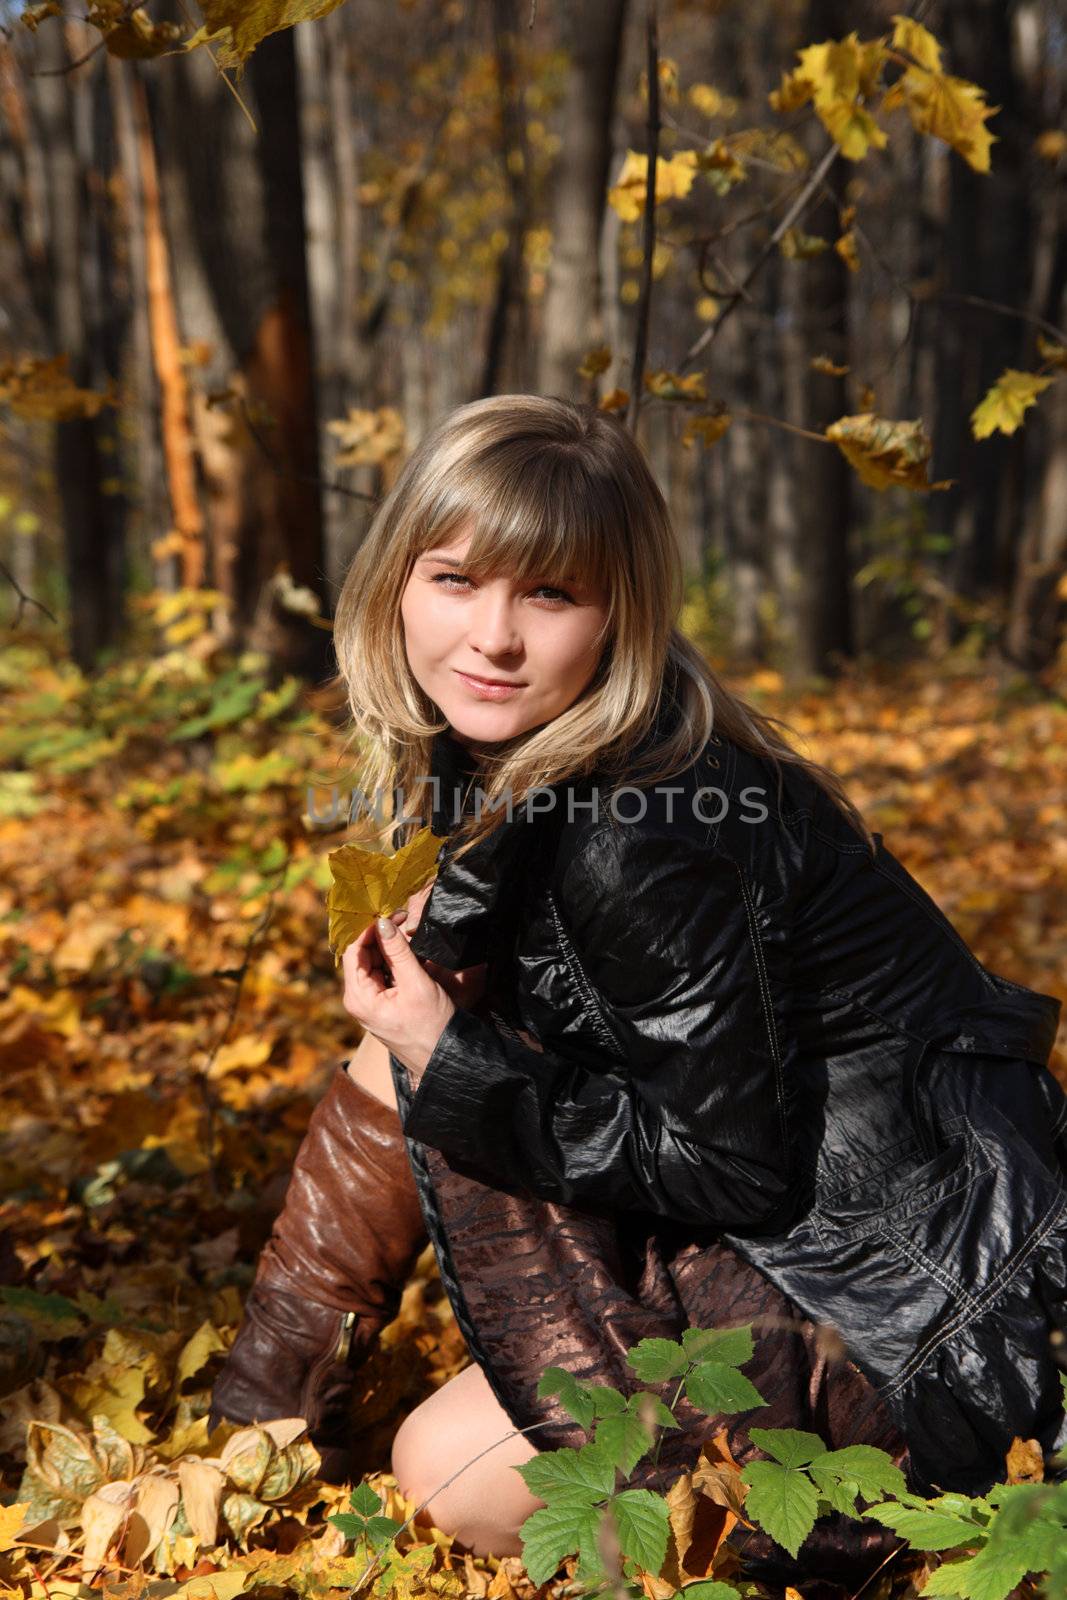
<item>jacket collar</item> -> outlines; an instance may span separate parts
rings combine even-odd
[[[505,925],[520,907],[524,892],[524,875],[545,848],[566,806],[565,782],[557,787],[555,805],[529,817],[521,807],[456,862],[452,842],[464,812],[473,812],[476,759],[447,730],[434,736],[431,748],[430,776],[441,781],[434,793],[433,831],[444,839],[439,855],[438,873],[410,946],[421,959],[431,959],[454,971],[486,961],[503,947]],[[638,749],[659,740],[677,712],[677,702],[666,687],[657,717]]]

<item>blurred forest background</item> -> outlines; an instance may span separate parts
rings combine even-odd
[[[212,1573],[218,1600],[255,1581],[327,1591],[341,1547],[307,1458],[288,1460],[277,1495],[231,1472],[208,1515],[174,1464],[208,1452],[206,1403],[312,1104],[355,1041],[326,939],[327,853],[346,837],[323,792],[346,780],[329,623],[345,569],[408,450],[450,408],[483,394],[530,390],[591,400],[627,418],[667,495],[686,561],[685,627],[740,692],[787,721],[807,752],[828,763],[990,968],[1049,993],[1067,995],[1067,27],[1059,0],[930,0],[903,11],[877,0],[661,0],[656,16],[626,0],[262,0],[0,3],[0,1056],[0,1487],[24,1509],[0,1531],[0,1582],[44,1600],[165,1574],[185,1584]],[[429,1258],[358,1399],[364,1466],[396,1510],[387,1446],[400,1417],[468,1358]],[[446,1565],[437,1593],[531,1597],[516,1563]],[[91,1498],[115,1479],[138,1484],[147,1470],[159,1483],[138,1544]]]

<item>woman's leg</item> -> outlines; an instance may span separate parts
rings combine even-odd
[[[366,1031],[358,1046],[349,1059],[346,1069],[348,1075],[379,1100],[398,1111],[395,1090],[387,1047],[374,1035]]]
[[[522,1548],[518,1530],[527,1517],[546,1504],[529,1491],[515,1467],[539,1454],[526,1435],[516,1433],[512,1422],[495,1397],[481,1368],[474,1362],[421,1403],[403,1420],[392,1445],[392,1469],[402,1494],[420,1503],[431,1495],[421,1522],[431,1522],[475,1555],[519,1555]],[[446,1487],[441,1487],[461,1468],[466,1468]]]

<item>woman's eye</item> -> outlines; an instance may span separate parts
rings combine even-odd
[[[450,588],[454,582],[461,584],[468,584],[471,580],[464,575],[456,573],[439,573],[433,577],[432,582]],[[530,592],[537,594],[546,594],[560,599],[567,604],[573,604],[573,598],[568,592],[559,588],[547,585],[543,585]]]

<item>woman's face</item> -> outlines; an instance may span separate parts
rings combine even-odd
[[[456,740],[472,751],[516,736],[554,719],[574,703],[593,676],[603,648],[595,640],[607,617],[607,598],[602,585],[568,583],[550,587],[536,578],[520,582],[508,574],[481,580],[460,570],[471,535],[461,533],[417,559],[403,594],[401,609],[409,664],[418,683],[446,717]],[[477,685],[466,673],[481,679],[501,680],[515,687],[494,691]]]

